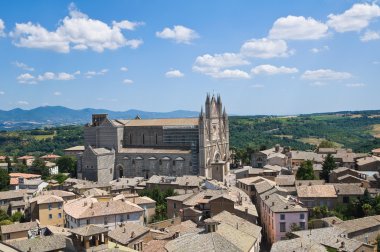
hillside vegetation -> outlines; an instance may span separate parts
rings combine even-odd
[[[230,146],[240,149],[248,147],[255,150],[272,147],[278,143],[284,146],[291,146],[292,149],[301,150],[315,149],[318,144],[323,140],[327,140],[335,143],[337,147],[351,148],[356,152],[370,152],[372,149],[380,147],[380,139],[378,133],[380,117],[376,116],[379,112],[377,111],[370,114],[325,114],[303,115],[296,117],[230,117]]]
[[[338,147],[350,148],[357,152],[370,152],[372,149],[380,147],[380,111],[367,111],[361,112],[316,114],[287,117],[249,116],[230,116],[230,146],[242,152],[252,152],[256,150],[273,147],[277,143],[283,146],[291,146],[292,149],[299,150],[306,150],[315,149],[319,143],[325,140],[332,142]],[[57,127],[29,130],[7,131],[0,131],[0,155],[19,156],[29,154],[36,155],[48,153],[54,153],[62,155],[64,149],[70,147],[78,145],[83,145],[83,126],[65,126],[63,127]]]

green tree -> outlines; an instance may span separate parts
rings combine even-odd
[[[42,176],[43,179],[45,179],[50,176],[49,172],[49,168],[46,167],[45,162],[45,161],[39,158],[38,158],[33,161],[32,166],[35,171]]]
[[[20,212],[15,212],[10,218],[11,221],[14,222],[24,222],[25,220],[24,215]]]
[[[372,206],[369,204],[363,204],[362,207],[363,211],[365,215],[366,216],[370,215],[370,214],[372,210]]]
[[[0,221],[8,220],[10,218],[6,212],[2,209],[0,209]]]
[[[325,159],[322,166],[321,178],[325,180],[327,182],[329,182],[329,176],[332,170],[333,170],[337,167],[333,156],[330,154],[328,154]]]
[[[296,174],[296,178],[300,180],[314,180],[315,178],[313,169],[313,165],[312,161],[308,160],[304,162],[303,162],[299,168],[298,169]]]
[[[64,173],[70,173],[72,177],[76,175],[76,160],[74,157],[68,156],[63,156],[58,159],[56,164],[57,164],[59,168],[59,172]]]
[[[0,221],[0,226],[7,225],[13,224],[12,223],[12,221],[8,219],[7,219]]]
[[[7,190],[8,190],[9,185],[10,181],[10,177],[8,173],[9,172],[3,169],[0,169],[0,191]]]

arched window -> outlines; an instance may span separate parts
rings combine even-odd
[[[142,143],[144,146],[145,142],[145,135],[143,133],[142,138]]]
[[[157,146],[158,142],[158,136],[156,132],[155,139],[155,143]]]
[[[132,134],[129,134],[129,143],[132,144]]]

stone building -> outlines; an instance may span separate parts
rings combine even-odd
[[[92,123],[85,126],[84,135],[85,149],[83,155],[79,156],[78,165],[78,177],[87,180],[106,182],[123,177],[134,177],[138,176],[148,178],[154,175],[180,176],[185,175],[199,175],[223,181],[229,169],[229,136],[228,117],[222,103],[220,96],[216,97],[207,95],[204,112],[203,107],[198,118],[144,119],[137,118],[130,120],[110,120],[106,114],[96,114],[92,116]]]

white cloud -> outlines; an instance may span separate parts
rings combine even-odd
[[[125,84],[132,84],[133,82],[133,80],[128,79],[124,79],[123,82]]]
[[[303,73],[301,77],[301,79],[308,80],[322,81],[333,80],[337,80],[348,79],[352,77],[352,75],[350,73],[346,72],[337,72],[330,69],[320,69],[316,70],[308,70]]]
[[[156,32],[156,36],[160,38],[167,39],[171,39],[177,42],[178,43],[190,44],[192,40],[193,40],[199,37],[199,36],[196,31],[181,25],[176,25],[171,29],[167,27],[165,28],[160,32]]]
[[[261,38],[263,39],[254,39],[247,41],[242,45],[241,49],[241,53],[243,56],[250,57],[265,58],[282,57],[286,57],[293,53],[292,51],[288,51],[287,43],[283,40],[274,40],[266,38]]]
[[[327,83],[326,82],[316,81],[311,83],[308,85],[315,87],[319,87],[327,85]]]
[[[0,91],[0,95],[4,95],[6,93],[4,91]]]
[[[215,54],[213,55],[207,54],[197,57],[193,66],[193,71],[201,73],[210,76],[214,78],[245,78],[243,79],[249,78],[249,74],[243,71],[236,69],[225,69],[228,68],[245,65],[249,65],[249,62],[243,59],[241,55],[232,53],[226,53],[222,54]]]
[[[16,61],[12,63],[17,67],[27,71],[34,71],[34,68],[29,66],[24,63]]]
[[[0,20],[0,37],[4,37],[5,35],[4,31],[5,27],[4,21],[1,19]]]
[[[126,72],[128,71],[128,68],[126,67],[121,67],[120,70]]]
[[[76,9],[75,5],[71,4],[69,10],[69,16],[67,16],[59,23],[58,28],[54,31],[50,31],[38,24],[34,24],[30,22],[26,23],[16,23],[16,26],[11,35],[14,39],[14,45],[21,47],[47,49],[62,53],[68,53],[71,49],[78,50],[85,50],[90,49],[97,52],[102,52],[106,49],[114,50],[126,46],[133,48],[137,48],[143,41],[136,39],[128,40],[121,31],[124,29],[133,29],[140,23],[135,23],[124,20],[120,22],[113,22],[113,25],[111,26],[99,20],[91,19],[85,14]]]
[[[119,27],[121,29],[131,30],[135,30],[135,28],[139,26],[144,25],[144,22],[132,22],[127,20],[123,20],[125,21],[117,22],[113,21],[113,26]]]
[[[366,3],[358,3],[353,5],[350,9],[346,10],[344,13],[335,15],[336,14],[332,14],[328,15],[329,20],[327,22],[328,25],[333,28],[338,32],[359,31],[367,27],[372,20],[380,16],[380,7],[374,3],[370,4]]]
[[[380,33],[378,32],[373,31],[369,30],[367,30],[364,35],[363,34],[360,38],[361,41],[366,42],[373,40],[379,40],[380,38]]]
[[[105,75],[108,71],[108,69],[103,69],[99,71],[89,71],[85,73],[84,72],[85,77],[89,79],[95,77],[93,76],[101,75]]]
[[[31,84],[35,84],[36,82],[36,78],[32,75],[28,73],[23,73],[25,74],[22,74],[17,77],[17,81],[20,83]]]
[[[299,69],[295,68],[291,68],[283,66],[281,66],[279,67],[267,64],[263,64],[265,65],[260,65],[255,67],[251,69],[251,73],[258,75],[259,74],[275,75],[276,74],[288,74],[297,73]]]
[[[180,78],[184,76],[184,74],[178,70],[171,70],[167,72],[166,71],[165,76],[168,78]]]
[[[81,71],[78,70],[72,74],[76,75],[80,75],[81,73]]]
[[[57,91],[52,94],[55,96],[61,96],[63,94],[61,92]]]
[[[27,105],[30,103],[26,101],[18,101],[17,104],[22,105]]]
[[[280,18],[275,21],[269,33],[269,38],[274,39],[299,40],[314,40],[322,38],[327,36],[328,26],[310,17],[306,18],[302,16],[293,16],[289,15],[289,16]]]
[[[43,74],[38,76],[37,79],[38,81],[55,80],[64,81],[76,79],[74,75],[63,72],[57,73],[58,74],[51,72],[46,72]]]
[[[319,53],[324,51],[328,51],[329,49],[330,48],[326,45],[320,48],[313,48],[309,50],[314,53]]]
[[[364,83],[352,83],[350,84],[346,84],[347,87],[354,88],[360,88],[366,86]]]

